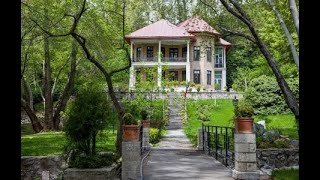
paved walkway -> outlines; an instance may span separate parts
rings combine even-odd
[[[145,160],[143,167],[143,180],[178,180],[182,179],[185,180],[233,180],[231,176],[231,170],[226,167],[212,157],[205,154],[201,151],[195,150],[183,131],[182,126],[182,120],[180,114],[180,109],[182,104],[179,99],[176,99],[171,96],[169,104],[170,112],[170,117],[167,129],[167,134],[160,142],[158,147],[152,148],[150,154]]]

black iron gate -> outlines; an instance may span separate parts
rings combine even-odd
[[[211,126],[202,124],[203,140],[203,150],[208,152],[208,154],[213,156],[219,161],[226,166],[234,166],[234,128],[230,127],[216,126]]]

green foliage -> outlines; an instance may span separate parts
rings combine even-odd
[[[61,155],[65,152],[63,152],[63,148],[67,143],[67,139],[64,132],[48,132],[44,133],[40,133],[29,135],[22,135],[21,138],[21,155],[24,156],[38,156],[57,155]],[[97,139],[97,152],[110,151],[115,152],[116,130],[114,134],[112,131],[112,127],[108,129],[102,131],[102,132],[98,134]]]
[[[276,148],[289,148],[290,146],[290,141],[284,138],[281,138],[274,141],[274,143]]]
[[[138,123],[138,122],[133,115],[129,113],[125,113],[123,116],[123,121],[125,125],[137,125]]]
[[[292,169],[275,169],[273,170],[271,175],[272,179],[273,180],[299,180],[299,169],[295,169],[291,168]]]
[[[298,131],[297,128],[294,115],[292,113],[290,114],[280,114],[263,116],[259,115],[255,116],[254,119],[255,122],[262,120],[266,120],[266,126],[267,130],[276,129],[280,130],[281,134],[289,136],[290,139],[299,139]]]
[[[76,168],[98,168],[105,167],[109,166],[118,159],[118,156],[116,154],[112,153],[103,153],[105,154],[100,154],[85,156],[83,155],[75,156],[73,160],[70,161],[69,166],[69,167]]]
[[[69,111],[67,113],[69,117],[64,128],[69,144],[69,150],[76,149],[87,154],[95,154],[95,147],[96,137],[97,133],[106,127],[108,121],[107,117],[111,117],[111,109],[110,104],[107,100],[106,94],[103,93],[94,88],[89,88],[91,89],[82,90],[78,95],[75,100],[71,103]]]
[[[148,113],[145,109],[141,111],[141,114],[142,120],[147,120],[148,116]]]
[[[215,104],[215,100],[211,99],[212,100],[188,100],[187,103],[187,110],[188,120],[186,126],[184,130],[187,136],[194,146],[198,145],[197,144],[197,140],[198,128],[202,128],[202,123],[204,123],[208,125],[223,126],[233,126],[233,122],[234,110],[233,105],[231,100],[225,99],[220,99],[216,100],[216,104],[218,105],[213,105]],[[210,120],[205,122],[199,121],[199,116],[204,116],[206,120]],[[200,109],[206,109],[203,113],[198,110]],[[202,114],[204,115],[200,115],[200,113]]]
[[[252,79],[250,82],[248,90],[245,94],[246,95],[246,99],[251,103],[254,109],[256,114],[263,115],[270,114],[289,113],[290,111],[287,105],[284,100],[283,96],[279,87],[277,84],[276,80],[273,78],[268,76],[262,75],[262,76]],[[299,84],[298,86],[298,81],[295,77],[295,79],[291,78],[288,82],[290,87],[292,87],[292,90],[298,101],[299,95],[298,97],[299,92],[298,90]]]
[[[155,144],[159,142],[161,138],[161,130],[157,128],[151,128],[149,129],[150,137],[149,135],[150,139],[150,143]]]
[[[201,85],[196,85],[196,89],[198,93],[199,92],[201,88]]]
[[[235,108],[234,111],[236,117],[252,117],[254,113],[254,110],[250,103],[243,99],[240,99]]]

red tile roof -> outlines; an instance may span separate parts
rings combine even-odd
[[[183,28],[187,31],[191,33],[194,32],[206,32],[211,33],[215,35],[220,35],[220,33],[218,32],[206,22],[202,19],[199,17],[192,17],[178,24],[177,26]]]
[[[225,40],[221,38],[219,38],[219,42],[216,43],[219,44],[226,46],[230,46],[233,45],[229,42],[228,42]]]
[[[125,36],[126,39],[130,41],[130,39],[135,38],[139,39],[142,38],[146,39],[147,38],[181,38],[185,37],[188,38],[193,37],[195,36],[191,34],[187,32],[187,31],[172,24],[169,21],[162,19],[158,21],[142,28]]]

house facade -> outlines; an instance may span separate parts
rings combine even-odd
[[[140,29],[125,36],[126,40],[131,46],[130,56],[132,61],[132,65],[130,71],[129,89],[134,89],[139,73],[142,78],[146,79],[147,75],[143,69],[152,68],[157,69],[157,76],[154,80],[159,88],[162,84],[163,78],[169,78],[170,80],[191,82],[198,84],[207,89],[222,90],[226,87],[226,53],[232,44],[224,40],[220,37],[220,33],[206,23],[205,21],[198,17],[192,17],[176,25],[174,25],[163,19]]]

